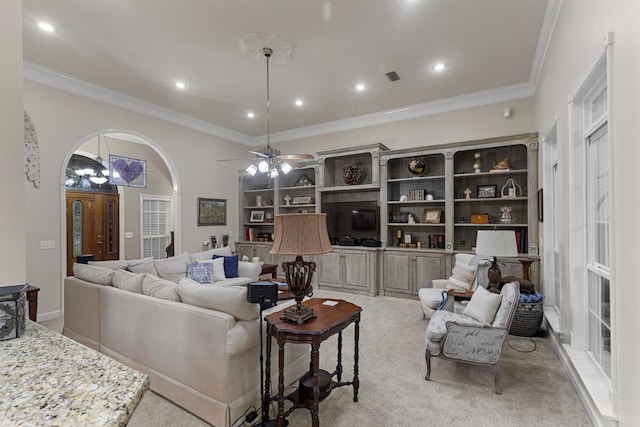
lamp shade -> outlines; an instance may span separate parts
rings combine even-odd
[[[291,255],[307,255],[328,253],[333,250],[328,234],[326,220],[326,214],[322,213],[301,213],[299,214],[283,214],[275,215],[275,235],[273,247],[270,253],[274,254]]]
[[[518,256],[518,253],[516,244],[515,231],[511,230],[477,230],[477,237],[475,254],[496,257],[513,257]]]

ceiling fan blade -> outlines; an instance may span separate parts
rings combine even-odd
[[[269,156],[263,153],[256,151],[249,151],[249,153],[251,153],[259,157],[268,158]]]
[[[283,155],[279,155],[282,160],[313,160],[314,158],[312,155],[308,154],[287,154]]]
[[[219,162],[234,161],[250,161],[251,159],[244,158],[242,159],[220,159],[216,160]]]

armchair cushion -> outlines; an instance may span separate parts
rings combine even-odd
[[[452,273],[448,280],[450,282],[447,286],[448,289],[455,288],[453,289],[468,290],[472,288],[475,280],[476,274],[476,267],[463,262],[458,259],[457,258],[455,264],[452,270]]]
[[[501,295],[492,293],[481,287],[478,287],[475,291],[468,305],[464,309],[463,314],[472,318],[489,326],[494,319],[501,302]]]

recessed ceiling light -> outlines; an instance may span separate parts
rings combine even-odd
[[[303,104],[305,103],[301,100],[299,99],[295,101],[295,105],[300,107],[301,106],[305,105]]]
[[[446,64],[442,63],[438,63],[434,65],[433,64],[432,69],[435,71],[442,71],[446,69]]]
[[[53,32],[55,29],[52,25],[46,22],[42,22],[42,21],[38,23],[38,27],[43,31],[48,32]]]
[[[247,112],[247,117],[251,119],[255,117],[255,114],[253,112],[249,112],[248,114]]]
[[[175,86],[180,89],[184,89],[186,88],[186,84],[185,83],[181,81],[177,81],[176,83],[175,81]]]
[[[360,92],[365,90],[366,86],[362,83],[360,83],[356,85],[356,90]]]

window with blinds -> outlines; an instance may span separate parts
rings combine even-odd
[[[171,198],[162,196],[141,195],[141,220],[142,240],[141,244],[142,252],[142,257],[152,257],[156,259],[166,258],[166,249],[170,242],[170,232],[172,227],[171,214]]]

